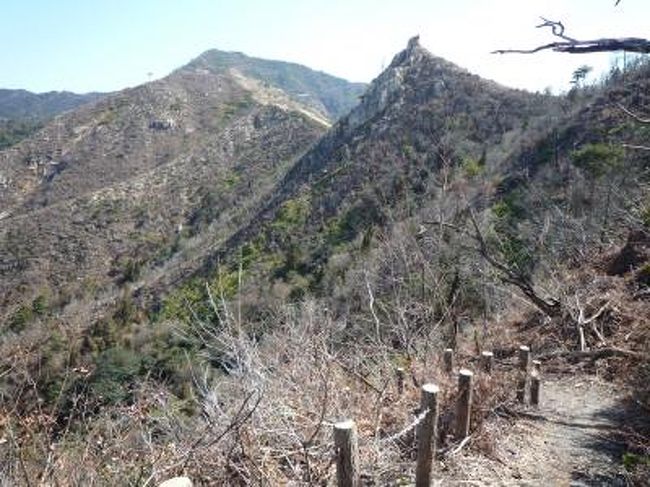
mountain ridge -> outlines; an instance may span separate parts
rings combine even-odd
[[[642,319],[648,309],[650,202],[648,195],[648,154],[623,145],[648,146],[649,127],[636,125],[618,106],[643,114],[650,109],[650,64],[611,79],[601,87],[577,90],[565,98],[517,91],[483,79],[423,49],[414,37],[370,85],[350,112],[333,121],[316,95],[311,103],[234,65],[179,69],[166,78],[122,92],[56,118],[34,136],[0,153],[0,204],[14,212],[0,214],[0,406],[18,416],[13,440],[0,447],[2,469],[39,478],[141,482],[151,469],[150,480],[179,467],[204,484],[323,484],[332,481],[331,435],[322,418],[355,417],[364,444],[382,444],[376,452],[361,448],[361,470],[379,486],[414,477],[403,457],[415,439],[404,435],[422,384],[433,379],[441,384],[441,445],[448,452],[459,443],[452,426],[455,381],[439,364],[441,349],[454,348],[456,364],[474,366],[481,350],[493,350],[500,364],[477,381],[469,454],[478,448],[493,453],[494,437],[481,426],[499,408],[510,407],[514,366],[508,366],[521,343],[532,343],[542,356],[591,347],[585,354],[611,351],[641,358],[650,330]],[[620,366],[647,397],[647,361]],[[395,390],[386,380],[399,365],[414,377]],[[440,475],[466,480],[466,473],[445,469]],[[638,230],[626,244],[623,223]],[[74,462],[80,451],[86,452],[81,466]]]
[[[226,69],[233,68],[237,69],[244,75],[263,80],[273,86],[282,90],[298,101],[312,108],[333,122],[349,111],[356,103],[358,98],[366,87],[366,83],[352,83],[338,77],[291,62],[264,59],[248,56],[240,52],[232,52],[212,49],[203,53],[189,63],[175,71],[191,71],[219,73]]]

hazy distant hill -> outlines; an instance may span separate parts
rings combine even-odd
[[[60,113],[77,108],[82,105],[96,100],[106,95],[98,93],[78,94],[67,92],[51,92],[38,94],[23,90],[0,89],[0,150],[11,146],[28,137],[41,128],[49,120]]]
[[[34,93],[24,90],[0,89],[0,119],[48,119],[62,112],[74,109],[82,105],[99,99],[106,95],[101,93],[95,93],[79,94],[63,91],[61,92],[55,91],[43,93]]]
[[[368,86],[364,83],[353,83],[298,64],[250,57],[238,52],[226,52],[218,50],[208,50],[181,69],[182,71],[195,70],[204,70],[215,73],[220,73],[229,69],[235,69],[247,76],[258,79],[263,80],[270,85],[276,87],[332,120],[336,120],[351,110],[359,102],[358,98]]]

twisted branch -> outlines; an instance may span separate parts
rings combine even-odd
[[[578,40],[564,34],[565,28],[562,22],[549,20],[542,17],[542,23],[536,26],[536,28],[550,27],[554,36],[563,40],[550,43],[531,49],[508,49],[496,50],[491,53],[496,54],[504,54],[511,53],[530,54],[549,49],[558,52],[578,54],[600,52],[623,51],[642,53],[650,53],[650,40],[641,38],[603,38],[591,40]]]

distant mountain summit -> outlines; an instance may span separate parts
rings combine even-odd
[[[368,86],[364,83],[351,83],[340,78],[293,63],[249,57],[239,52],[227,52],[214,49],[205,52],[178,71],[186,72],[222,74],[228,71],[234,71],[246,77],[264,81],[266,87],[272,87],[281,90],[295,100],[307,106],[329,120],[335,121],[350,111],[358,102],[358,98]]]
[[[357,104],[348,115],[342,117],[321,141],[297,163],[284,182],[287,192],[289,186],[298,187],[311,180],[320,178],[328,171],[338,171],[341,165],[359,166],[354,170],[339,171],[338,176],[357,180],[364,175],[376,183],[378,175],[384,173],[392,178],[405,169],[413,170],[415,159],[429,173],[437,171],[441,165],[457,165],[468,159],[481,159],[484,152],[488,162],[503,155],[501,143],[506,134],[518,135],[528,120],[548,113],[550,98],[506,87],[480,77],[442,58],[436,56],[421,46],[417,36],[409,40],[406,48],[395,55],[389,66],[371,82]],[[346,186],[339,180],[334,183],[335,195]],[[375,156],[379,146],[384,151],[380,157]]]

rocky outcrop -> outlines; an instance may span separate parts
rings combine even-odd
[[[367,91],[362,95],[360,104],[354,108],[345,121],[345,128],[348,134],[358,127],[380,115],[390,106],[394,110],[399,109],[403,102],[408,89],[409,79],[417,78],[421,69],[426,62],[440,65],[447,72],[466,72],[452,64],[434,56],[421,46],[419,42],[419,35],[409,39],[406,49],[396,55],[387,69],[380,74],[371,84]],[[444,92],[445,82],[441,79],[428,80],[427,93],[439,96]]]

